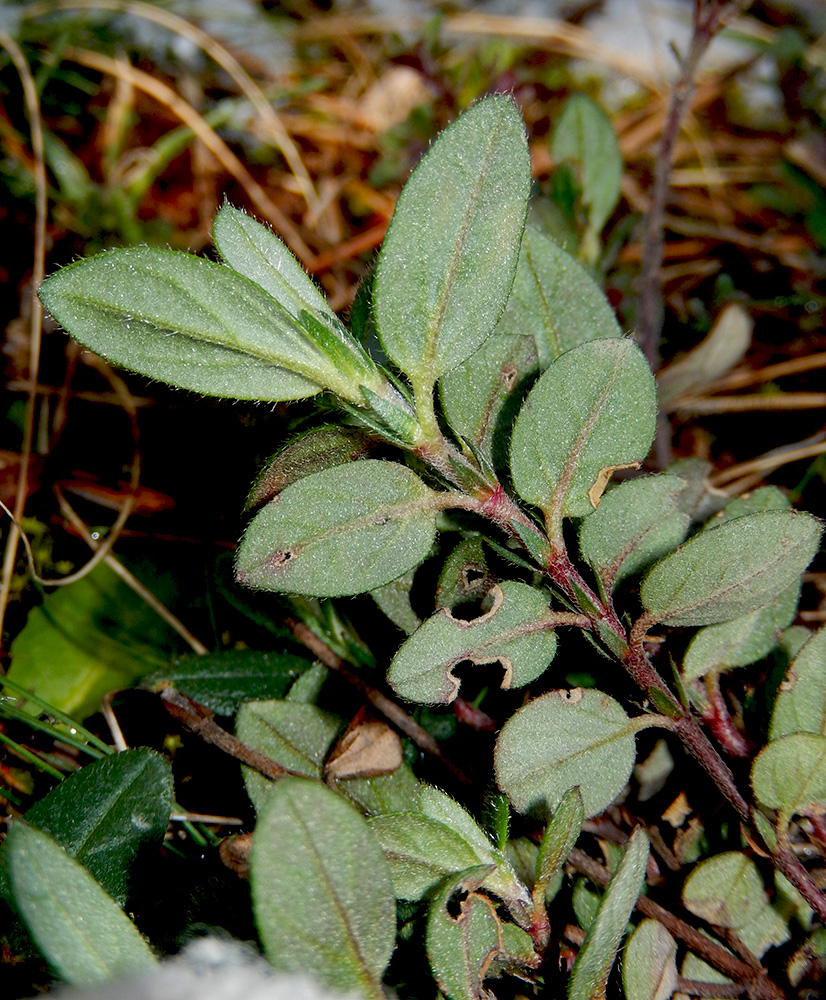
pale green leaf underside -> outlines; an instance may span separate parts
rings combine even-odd
[[[248,526],[237,555],[238,580],[253,588],[318,596],[338,596],[366,592],[394,580],[426,558],[435,536],[434,494],[412,471],[399,464],[374,460],[364,460],[312,474],[286,487],[275,501],[265,506]]]
[[[238,399],[289,400],[313,395],[329,384],[328,374],[336,384],[342,380],[292,316],[252,282],[221,265],[179,252],[144,247],[106,251],[63,268],[45,282],[39,293],[46,307],[71,335],[103,357],[132,371],[204,394]]]
[[[12,827],[7,838],[10,881],[15,904],[39,948],[60,977],[72,985],[87,986],[152,967],[155,961],[145,941],[123,911],[104,891],[85,867],[71,856],[47,834],[19,821]]]
[[[611,469],[643,461],[651,445],[655,428],[655,400],[654,379],[642,353],[630,340],[607,339],[585,343],[567,352],[551,364],[532,389],[516,421],[511,444],[511,467],[515,489],[525,500],[543,509],[555,533],[563,516],[583,517],[595,511],[601,480]]]
[[[770,725],[770,739],[774,740],[796,732],[807,732],[826,736],[826,628],[822,628],[811,636],[795,657],[788,670],[777,696]]]
[[[537,812],[547,815],[555,810],[569,788],[579,785],[586,817],[598,814],[615,799],[629,778],[635,757],[634,729],[622,707],[613,699],[598,690],[581,688],[570,691],[551,691],[518,710],[505,724],[497,741],[494,758],[498,785],[519,813]]]
[[[575,963],[568,988],[568,1000],[592,1000],[597,997],[604,997],[606,984],[630,916],[644,885],[649,852],[649,842],[645,831],[638,827],[631,835],[616,871],[603,895],[599,908]]]
[[[292,972],[308,972],[331,989],[374,1000],[384,997],[380,982],[395,945],[396,925],[392,882],[382,850],[370,831],[365,819],[346,801],[322,785],[306,779],[284,778],[275,783],[266,797],[256,825],[251,861],[253,907],[258,930],[268,959],[277,968]]]
[[[778,810],[788,817],[795,813],[806,814],[810,812],[821,814],[826,810],[826,737],[810,733],[793,733],[771,742],[760,752],[753,765],[751,779],[754,794],[763,805]]]
[[[622,980],[626,1000],[668,1000],[677,988],[676,942],[663,925],[652,919],[646,919],[640,923],[626,945],[622,961]]]
[[[380,254],[374,286],[374,299],[379,335],[388,357],[417,385],[431,386],[441,375],[470,356],[491,333],[508,299],[516,268],[529,195],[530,163],[523,121],[511,97],[497,96],[479,101],[452,124],[436,140],[403,189]]]
[[[698,632],[690,643],[683,660],[683,679],[692,680],[712,671],[722,672],[735,667],[748,665],[762,658],[777,645],[780,632],[789,625],[795,616],[800,593],[800,583],[796,581],[767,605],[730,621],[705,627]]]
[[[427,620],[404,643],[391,663],[387,679],[398,695],[408,700],[426,704],[449,704],[457,696],[460,682],[452,672],[460,662],[488,663],[499,661],[505,669],[502,688],[519,687],[531,682],[546,669],[555,652],[556,638],[549,626],[548,596],[524,584],[509,581],[493,589],[493,607],[479,618],[468,621],[454,618],[448,609],[443,609]]]
[[[788,511],[766,511],[735,518],[691,538],[682,548],[654,566],[643,581],[641,595],[643,604],[653,620],[673,625],[704,625],[727,621],[766,605],[795,582],[817,552],[821,531],[819,522],[812,515]]]
[[[596,510],[583,521],[580,530],[580,546],[583,556],[602,577],[609,588],[675,549],[685,538],[690,521],[689,515],[679,508],[677,501],[686,484],[679,476],[663,474],[633,479],[622,483],[607,492]]]

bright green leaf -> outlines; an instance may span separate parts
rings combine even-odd
[[[587,818],[602,811],[615,799],[629,778],[635,757],[634,725],[616,701],[597,689],[579,689],[569,691],[551,691],[518,710],[504,725],[498,738],[494,757],[497,782],[519,813],[537,812],[546,816],[557,809],[568,789],[579,785]]]
[[[242,702],[284,697],[290,685],[311,666],[307,659],[292,654],[250,650],[219,650],[202,655],[190,655],[181,657],[145,679],[144,686],[157,691],[170,684],[182,693],[219,714],[232,715]]]
[[[651,918],[642,921],[626,944],[622,962],[622,980],[626,1000],[668,1000],[677,988],[676,941],[661,923]]]
[[[583,344],[568,351],[550,365],[532,389],[516,421],[511,442],[511,466],[515,489],[524,499],[544,510],[551,533],[558,536],[563,516],[584,517],[595,510],[612,470],[641,462],[652,444],[655,427],[655,396],[653,376],[641,352],[630,340],[606,339]]]
[[[80,720],[98,710],[104,694],[132,686],[138,678],[163,666],[168,659],[169,649],[177,646],[177,637],[134,592],[106,565],[100,565],[83,578],[48,595],[41,605],[31,610],[25,625],[12,644],[9,679],[48,702],[56,708]],[[40,708],[32,707],[34,713],[39,714]]]
[[[568,1000],[595,1000],[605,996],[606,984],[630,916],[644,885],[649,852],[649,840],[643,829],[637,828],[631,836],[623,853],[622,858],[603,895],[597,914],[588,931],[585,942],[579,952],[568,986]]]
[[[821,532],[820,523],[812,515],[788,511],[767,511],[736,518],[692,537],[683,547],[654,566],[643,581],[641,592],[642,603],[653,620],[671,625],[704,625],[727,621],[763,607],[797,581],[817,550]]]
[[[700,630],[691,641],[683,659],[683,679],[687,681],[700,677],[712,671],[720,673],[735,667],[748,665],[762,658],[777,645],[779,634],[795,618],[800,592],[800,582],[796,582],[763,607],[727,622],[708,626]]]
[[[794,658],[780,687],[772,716],[769,735],[772,741],[796,732],[807,732],[826,736],[826,628],[822,628],[811,636]]]
[[[290,313],[250,280],[221,265],[187,254],[143,246],[108,251],[66,266],[44,282],[39,293],[47,309],[76,339],[108,360],[149,377],[209,395],[240,399],[289,400],[307,397],[328,387],[355,404],[362,403],[358,383],[380,385],[382,380],[355,344],[349,349],[337,341],[318,344]]]
[[[284,778],[273,784],[262,806],[254,834],[251,862],[253,907],[258,931],[268,959],[276,968],[305,974],[310,969],[314,977],[332,989],[372,1000],[383,1000],[381,980],[394,948],[396,933],[395,906],[391,879],[384,855],[363,817],[338,795],[318,783],[298,778]]]
[[[763,805],[776,809],[789,818],[792,814],[823,813],[826,809],[826,737],[810,733],[793,733],[771,742],[762,750],[755,760],[752,768],[751,781],[754,794]]]
[[[151,967],[155,961],[146,943],[123,911],[104,891],[85,867],[71,856],[46,833],[22,822],[16,822],[7,836],[9,870],[13,899],[35,942],[51,965],[64,980],[73,985],[86,986]]]
[[[509,297],[517,264],[530,187],[530,163],[524,125],[512,97],[494,96],[478,102],[440,135],[411,176],[401,194],[379,257],[374,285],[375,314],[382,344],[390,360],[425,392],[440,376],[469,357],[491,333]]]
[[[504,668],[503,688],[518,687],[531,682],[545,670],[553,657],[556,647],[556,638],[550,624],[547,594],[521,583],[509,581],[492,589],[492,606],[478,618],[470,620],[454,618],[448,609],[444,608],[426,621],[402,646],[391,663],[387,680],[401,697],[424,704],[449,704],[457,696],[460,683],[452,671],[463,661],[482,663],[500,662]]]
[[[237,569],[239,581],[253,588],[318,596],[338,596],[363,592],[387,584],[426,558],[435,537],[435,495],[412,471],[399,464],[367,459],[315,473],[285,488],[276,501],[265,506],[248,526],[238,552]]]
[[[600,575],[606,590],[610,590],[624,578],[637,572],[650,563],[673,551],[685,538],[691,518],[678,507],[677,499],[687,483],[678,476],[663,474],[637,478],[622,483],[607,492],[594,512],[583,520],[580,530],[580,546],[583,556]]]

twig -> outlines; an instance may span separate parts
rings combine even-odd
[[[356,673],[348,668],[343,659],[339,656],[303,622],[288,619],[285,623],[292,631],[298,640],[329,668],[340,674],[363,695],[375,708],[424,751],[440,760],[458,780],[466,784],[471,783],[471,779],[444,755],[437,741],[399,706],[391,699],[371,685]]]
[[[677,81],[672,91],[660,144],[656,155],[651,203],[646,219],[639,290],[639,316],[637,339],[652,368],[656,370],[659,364],[659,343],[662,325],[663,308],[660,283],[660,269],[663,261],[665,208],[670,188],[671,168],[675,146],[695,88],[695,79],[700,62],[712,40],[726,22],[744,10],[752,0],[695,0],[693,33],[690,46]]]
[[[203,739],[272,780],[289,775],[318,779],[283,767],[271,758],[250,747],[215,723],[213,713],[204,706],[184,696],[173,687],[167,687],[161,694],[161,699],[170,715]]]

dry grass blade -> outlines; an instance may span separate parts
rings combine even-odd
[[[791,446],[781,449],[777,449],[755,459],[740,463],[715,473],[710,478],[711,484],[717,488],[727,484],[726,492],[732,495],[744,488],[741,481],[744,477],[758,474],[757,482],[766,474],[792,462],[815,457],[826,452],[826,441],[802,446]],[[734,480],[738,481],[735,488]]]

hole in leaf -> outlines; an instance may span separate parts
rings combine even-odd
[[[277,551],[271,556],[269,562],[273,568],[282,566],[292,559],[294,553],[290,550],[280,550],[282,551]]]
[[[468,890],[459,890],[450,897],[446,904],[445,910],[451,918],[458,921],[462,915],[462,906],[468,896]]]

